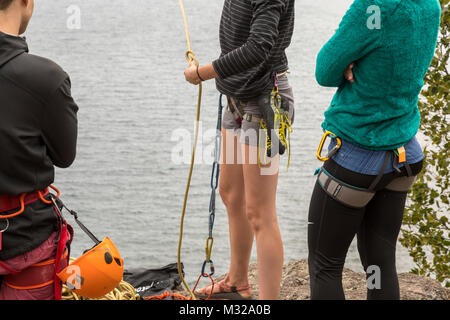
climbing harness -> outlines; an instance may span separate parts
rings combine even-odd
[[[404,145],[396,150],[394,150],[395,158],[394,156],[393,166],[396,171],[401,172],[397,164],[403,163],[407,173],[407,176],[401,177],[394,180],[386,186],[386,189],[393,191],[401,192],[405,192],[410,190],[415,181],[417,177],[413,175],[412,171],[410,166],[406,160],[406,151]]]
[[[5,276],[5,283],[13,288],[26,290],[27,289],[40,288],[54,283],[55,300],[61,300],[61,284],[56,274],[64,267],[66,262],[64,260],[67,256],[65,250],[68,240],[69,233],[74,234],[71,228],[55,208],[56,213],[59,221],[59,239],[57,245],[56,255],[55,259],[51,259],[33,265],[25,270],[21,271],[14,270],[9,268],[9,275]],[[0,197],[0,212],[4,212],[13,210],[19,208],[16,212],[5,215],[0,215],[0,221],[6,219],[8,227],[9,225],[9,219],[16,217],[24,213],[26,205],[40,200],[48,204],[52,202],[43,197],[54,196],[49,191],[49,187],[44,190],[28,193],[24,193],[19,196],[10,197],[6,196]],[[45,278],[43,282],[34,278],[35,275],[39,275],[39,279]],[[60,195],[60,191],[53,186],[49,186],[54,190]],[[0,234],[5,232],[7,229],[6,227]],[[2,267],[6,266],[3,262]]]
[[[5,277],[5,284],[15,289],[22,290],[27,290],[39,288],[54,284],[56,300],[61,300],[62,288],[61,280],[77,294],[90,298],[95,298],[105,295],[116,287],[122,279],[123,273],[123,261],[120,257],[117,249],[109,238],[99,241],[95,236],[78,218],[78,214],[65,205],[60,198],[60,191],[51,184],[50,188],[57,192],[56,196],[49,192],[49,188],[28,194],[21,194],[15,201],[12,197],[11,208],[1,207],[7,211],[20,207],[19,211],[6,215],[0,215],[0,219],[9,219],[23,213],[26,205],[39,200],[47,204],[52,205],[59,220],[59,239],[57,245],[55,258],[37,263],[21,271],[9,269],[10,274]],[[63,218],[60,210],[64,208],[69,212],[83,231],[94,241],[95,246],[89,250],[73,263],[69,265],[70,252],[68,244],[73,239],[73,231],[70,225]],[[2,263],[2,267],[7,267]]]
[[[318,174],[317,180],[319,184],[326,193],[334,199],[341,203],[354,208],[361,208],[366,206],[376,193],[368,189],[360,188],[347,184],[341,181],[334,177],[323,168],[321,168]]]
[[[227,96],[228,104],[227,103],[227,108],[233,115],[236,122],[239,126],[241,126],[243,121],[253,122],[259,124],[263,118],[258,116],[257,114],[249,113],[244,112],[244,107],[246,107],[247,103],[237,99],[230,97]]]
[[[5,277],[5,284],[9,287],[18,290],[28,290],[41,288],[50,285],[54,283],[54,276],[56,259],[50,259],[34,264],[22,271],[12,270],[8,270],[9,274]],[[68,256],[68,251],[65,251],[63,258],[67,260]],[[65,267],[66,263],[65,262],[66,260],[61,261],[61,267]]]
[[[261,165],[260,156],[260,146],[262,141],[264,144],[264,164],[267,164],[267,157],[272,158],[278,154],[283,155],[287,149],[288,153],[288,157],[287,170],[290,165],[291,150],[290,145],[290,135],[293,131],[289,116],[289,102],[282,98],[279,92],[278,79],[281,76],[276,73],[274,75],[274,86],[270,94],[264,94],[257,100],[263,117],[260,120],[260,133],[258,143],[258,164]],[[266,138],[261,140],[261,136]]]
[[[389,190],[401,192],[407,192],[414,183],[416,177],[412,176],[412,171],[406,160],[406,154],[404,146],[396,150],[390,151],[386,151],[382,166],[377,176],[368,188],[360,188],[346,183],[336,178],[328,172],[323,167],[316,170],[317,181],[322,188],[330,197],[343,204],[355,208],[362,208],[366,206],[374,196],[376,192],[375,190],[382,178],[391,158],[393,154],[393,167],[397,172],[401,172],[396,163],[403,163],[407,172],[407,176],[405,176],[393,179],[385,188]],[[326,131],[321,140],[317,153],[317,158],[321,161],[326,162],[338,152],[342,145],[341,139],[329,131]],[[322,157],[322,150],[327,137],[337,140],[337,145],[328,153],[326,157]]]

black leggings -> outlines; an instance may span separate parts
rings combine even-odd
[[[358,251],[365,271],[370,266],[379,266],[381,286],[377,289],[367,288],[367,299],[381,299],[398,300],[400,297],[395,258],[397,238],[401,227],[407,193],[390,191],[385,188],[393,179],[407,175],[404,166],[400,173],[394,172],[384,175],[375,190],[376,194],[366,207],[358,209],[348,207],[331,198],[316,182],[309,209],[308,236],[309,258],[308,256],[311,291],[311,299],[345,299],[342,283],[342,273],[348,249],[356,233],[358,244]],[[325,163],[324,168],[337,179],[357,187],[368,188],[374,180],[375,176],[356,173],[340,166],[331,159]],[[413,175],[417,175],[422,169],[422,162],[410,165]]]

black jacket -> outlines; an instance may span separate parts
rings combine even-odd
[[[78,108],[71,96],[71,88],[69,76],[57,65],[51,61],[28,53],[28,49],[25,39],[0,33],[0,144],[1,148],[0,159],[0,195],[16,195],[26,192],[30,192],[42,189],[54,182],[54,166],[66,168],[71,165],[75,158],[77,135],[77,119],[76,115]]]
[[[27,44],[24,38],[8,35],[0,32],[0,195],[15,195],[44,189],[54,182],[54,167],[69,167],[74,160],[76,152],[77,130],[77,115],[78,108],[71,96],[71,86],[69,77],[58,65],[47,59],[29,54]],[[27,207],[24,213],[11,219],[9,228],[2,236],[2,249],[0,253],[0,260],[5,260],[33,249],[45,241],[57,227],[57,220],[53,209],[40,203]]]

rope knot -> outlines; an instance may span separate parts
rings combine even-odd
[[[190,65],[193,61],[197,67],[198,65],[199,67],[199,62],[197,58],[195,56],[194,52],[192,50],[188,50],[185,55],[188,62]]]

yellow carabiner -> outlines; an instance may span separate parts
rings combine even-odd
[[[318,149],[317,152],[317,159],[323,162],[328,161],[340,148],[342,144],[342,143],[341,139],[336,136],[335,134],[330,131],[326,131],[323,136]],[[331,138],[336,138],[337,142],[337,145],[324,157],[321,156],[324,144],[328,136],[331,136]]]

